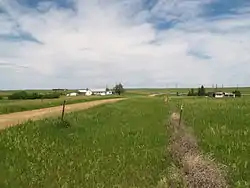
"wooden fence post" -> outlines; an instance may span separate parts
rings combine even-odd
[[[62,122],[64,120],[64,116],[65,110],[66,100],[64,100],[63,105],[62,114],[62,118],[61,116]]]
[[[183,105],[181,105],[180,115],[179,122],[179,126],[181,123],[183,111]]]

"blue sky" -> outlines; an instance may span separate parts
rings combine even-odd
[[[215,84],[227,86],[239,85],[243,86],[250,85],[249,77],[250,73],[250,2],[245,0],[127,0],[45,0],[1,0],[0,5],[0,79],[3,80],[0,89],[50,88],[59,87],[76,88],[112,86],[115,82],[123,82],[126,87],[174,87],[176,83],[181,87],[197,87],[201,84],[208,86]]]

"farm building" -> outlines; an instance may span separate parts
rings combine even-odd
[[[103,95],[101,96],[107,95],[111,95],[114,93],[111,91],[106,91],[106,89],[81,89],[83,90],[78,90],[78,94],[81,95],[89,96],[94,95]]]
[[[70,93],[65,96],[72,96],[70,97],[74,96],[77,96],[79,94],[74,92],[72,93]]]
[[[78,90],[79,95],[91,96],[93,93],[91,90],[85,89],[83,90]]]
[[[232,93],[219,91],[220,92],[211,92],[210,91],[209,96],[216,98],[220,98],[229,97],[235,98],[235,94]]]
[[[92,91],[94,95],[106,95],[106,89],[91,89],[91,91]]]
[[[106,95],[112,95],[114,93],[111,91],[106,91]]]

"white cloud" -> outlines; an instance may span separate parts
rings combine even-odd
[[[128,0],[117,3],[112,1],[100,4],[95,1],[76,1],[77,12],[67,9],[59,9],[51,3],[39,4],[38,10],[14,5],[6,1],[4,5],[9,13],[10,17],[0,13],[0,33],[15,33],[17,22],[23,31],[31,33],[41,44],[28,41],[14,42],[10,40],[0,40],[0,62],[7,62],[13,66],[7,68],[0,67],[1,78],[6,82],[2,87],[9,88],[31,88],[68,87],[72,88],[95,87],[105,87],[106,84],[111,85],[122,80],[127,87],[160,87],[177,83],[181,86],[197,86],[197,84],[210,84],[215,83],[227,85],[240,84],[249,84],[247,77],[250,72],[250,30],[250,15],[246,13],[221,19],[209,21],[198,16],[202,13],[202,6],[210,1],[196,1],[190,0],[184,2],[180,0],[176,1],[161,0],[150,10],[142,10],[142,0],[132,1]],[[145,21],[149,19],[161,18],[168,21],[177,19],[183,21],[168,30],[157,30],[153,24]],[[211,58],[202,59],[188,54],[189,50],[206,55]],[[235,77],[236,71],[241,76]]]

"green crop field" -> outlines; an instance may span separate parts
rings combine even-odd
[[[116,95],[111,95],[113,96],[87,96],[67,97],[62,97],[58,99],[46,99],[40,100],[42,99],[30,100],[0,100],[0,114],[6,114],[16,112],[31,110],[36,109],[51,107],[58,106],[62,104],[65,99],[67,102],[67,104],[72,104],[76,103],[85,102],[89,101],[107,99],[120,97]]]
[[[167,136],[166,131],[166,124],[169,115],[169,111],[162,98],[147,98],[139,97],[112,104],[108,104],[84,111],[68,114],[66,116],[66,121],[70,123],[70,127],[66,128],[58,119],[48,119],[34,122],[30,122],[20,126],[10,128],[0,132],[0,188],[15,187],[48,187],[52,188],[57,187],[125,187],[155,187],[160,179],[166,175],[166,170],[169,163],[166,151]]]
[[[194,129],[196,137],[197,137],[200,145],[204,152],[211,154],[218,162],[227,166],[228,168],[230,183],[233,187],[250,187],[250,115],[250,100],[247,96],[242,98],[230,99],[193,98],[176,98],[172,99],[172,105],[177,106],[184,104],[184,112],[183,114],[186,124],[190,126]]]

